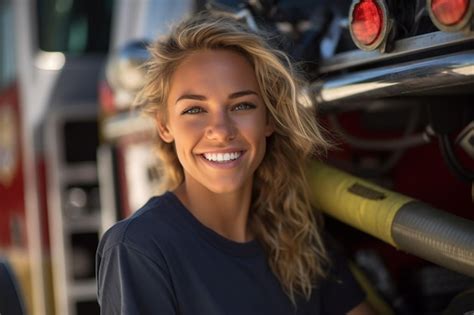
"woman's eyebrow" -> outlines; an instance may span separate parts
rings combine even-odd
[[[183,94],[176,100],[175,104],[182,100],[187,99],[195,100],[199,100],[201,101],[206,100],[206,97],[202,95],[190,94]]]
[[[205,96],[196,94],[183,94],[176,100],[175,104],[182,100],[186,99],[203,101],[207,99]],[[258,93],[252,90],[245,90],[241,91],[235,92],[228,96],[229,99],[233,99],[248,95],[257,95],[258,97]]]
[[[241,91],[230,94],[228,98],[231,99],[239,98],[240,97],[253,94],[258,96],[258,93],[252,90],[244,90],[242,91]]]

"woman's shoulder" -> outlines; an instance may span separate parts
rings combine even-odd
[[[169,193],[165,193],[164,195],[153,197],[138,210],[129,217],[116,223],[105,232],[100,241],[97,253],[102,254],[118,246],[125,246],[132,247],[136,250],[146,252],[150,250],[150,247],[163,246],[167,242],[171,241],[179,234],[176,230],[176,222],[177,220],[176,209],[173,199],[169,197]]]

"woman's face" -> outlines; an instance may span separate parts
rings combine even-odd
[[[252,66],[241,54],[227,50],[203,50],[194,53],[184,59],[172,76],[167,104],[167,120],[159,124],[160,137],[167,142],[174,142],[178,158],[184,169],[186,185],[200,185],[215,193],[224,193],[235,192],[251,185],[254,173],[264,157],[266,146],[266,138],[272,134],[273,128],[266,116],[266,109],[261,97],[258,83]]]

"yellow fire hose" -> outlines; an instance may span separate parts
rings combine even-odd
[[[310,167],[309,181],[312,191],[313,204],[327,214],[349,225],[384,241],[400,249],[432,262],[467,275],[474,277],[474,222],[434,208],[419,201],[383,188],[370,182],[351,175],[315,160]]]

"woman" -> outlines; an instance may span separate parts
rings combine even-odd
[[[172,30],[168,37],[155,43],[150,49],[151,55],[146,83],[138,98],[149,115],[156,120],[158,151],[165,176],[166,194],[153,198],[130,218],[118,223],[105,234],[98,248],[98,299],[104,314],[369,314],[361,292],[344,263],[337,255],[329,255],[324,246],[318,219],[311,209],[304,171],[308,158],[327,147],[311,111],[299,102],[302,85],[285,54],[273,49],[259,36],[232,19],[202,14],[182,22]]]

